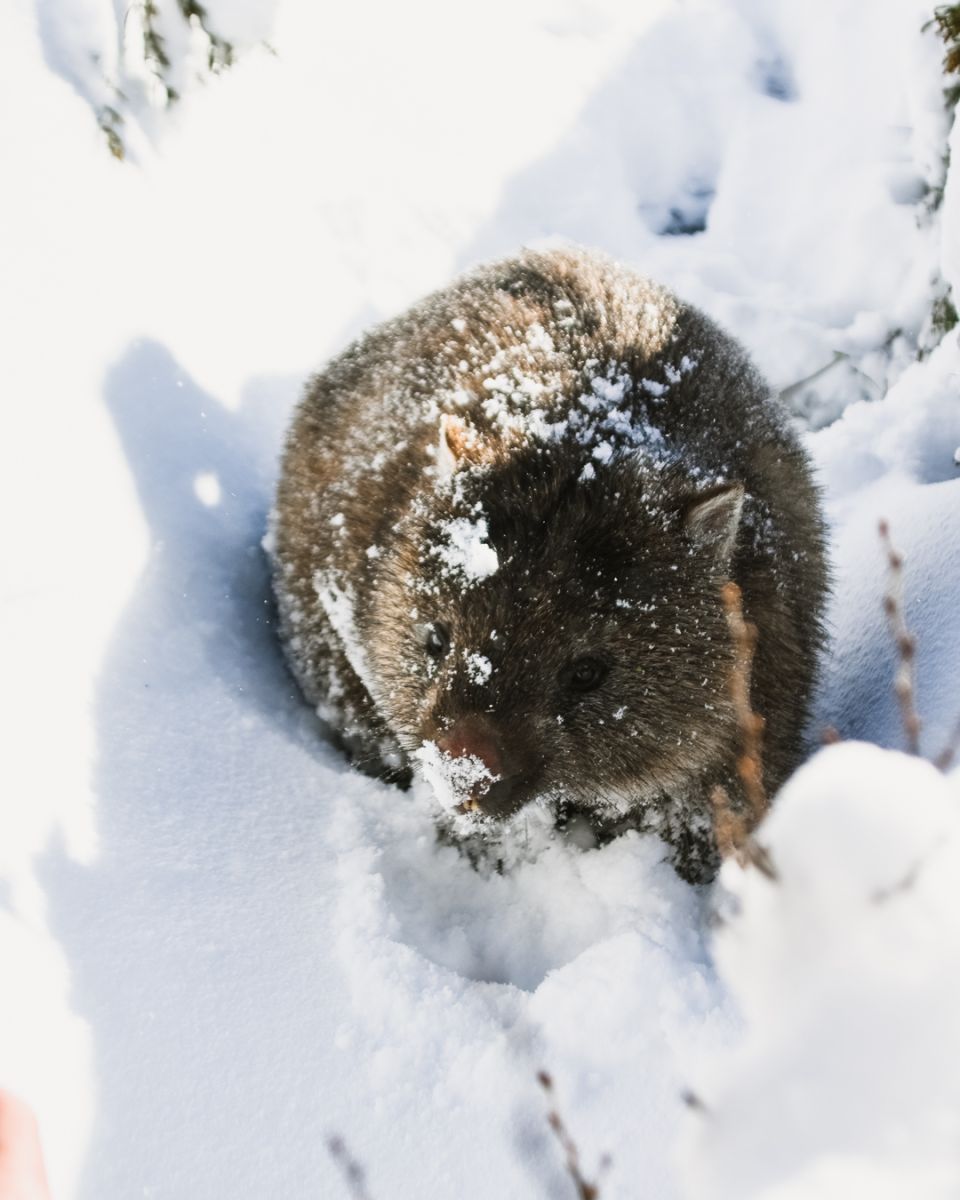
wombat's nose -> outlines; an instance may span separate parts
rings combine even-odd
[[[441,751],[452,758],[472,757],[480,760],[491,776],[498,777],[502,775],[503,761],[501,751],[494,736],[476,722],[468,718],[454,724],[450,730],[436,739],[436,744]]]

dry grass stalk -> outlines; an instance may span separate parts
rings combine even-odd
[[[744,619],[742,605],[742,594],[739,586],[731,581],[721,591],[734,651],[734,662],[730,677],[730,691],[741,739],[741,752],[737,760],[737,769],[748,810],[744,813],[734,809],[727,789],[720,785],[713,788],[710,796],[718,850],[722,858],[734,857],[742,866],[754,865],[772,880],[777,876],[768,854],[751,835],[767,811],[768,801],[763,784],[762,751],[763,718],[752,710],[750,699],[752,669],[757,637],[756,627]]]
[[[551,1104],[547,1119],[564,1153],[567,1171],[573,1181],[577,1191],[578,1200],[596,1200],[600,1195],[599,1182],[592,1183],[585,1179],[580,1167],[578,1148],[562,1120],[557,1109],[552,1077],[545,1071],[540,1071],[537,1076],[538,1081],[546,1094]],[[609,1159],[603,1159],[600,1167],[601,1173],[609,1164]]]
[[[743,850],[749,836],[743,816],[733,811],[727,791],[720,784],[712,789],[710,797],[713,808],[714,828],[718,850],[722,858],[736,857],[743,864]]]
[[[958,721],[953,730],[946,744],[943,749],[934,761],[934,765],[941,771],[946,771],[952,764],[960,746],[960,721]]]
[[[352,1157],[342,1137],[335,1135],[328,1138],[327,1146],[332,1158],[342,1173],[350,1195],[355,1200],[370,1200],[370,1196],[367,1190],[365,1172],[357,1160]]]
[[[744,620],[740,587],[731,581],[724,586],[722,594],[728,625],[735,648],[735,660],[731,678],[731,694],[742,739],[742,751],[737,763],[738,772],[751,813],[751,829],[757,826],[768,808],[768,801],[763,785],[762,756],[762,736],[765,723],[763,717],[753,711],[749,702],[753,660],[757,637],[756,626]]]
[[[769,853],[751,834],[744,816],[734,811],[727,790],[718,785],[713,788],[710,798],[713,807],[714,827],[719,853],[723,859],[733,857],[742,866],[752,865],[772,881],[776,881],[778,877]]]
[[[916,640],[906,625],[903,601],[903,556],[893,547],[888,523],[882,519],[879,524],[879,532],[887,554],[889,586],[883,600],[883,605],[898,652],[898,663],[894,680],[894,689],[900,708],[908,750],[911,754],[919,754],[919,737],[921,724],[915,703],[915,674]]]

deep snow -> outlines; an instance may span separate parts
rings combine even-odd
[[[3,636],[4,758],[0,815],[0,1079],[36,1105],[59,1197],[344,1195],[325,1137],[343,1134],[377,1197],[571,1195],[533,1074],[547,1067],[590,1174],[604,1151],[613,1155],[603,1197],[797,1198],[955,1195],[960,1184],[957,985],[958,780],[892,751],[846,744],[823,751],[787,787],[761,834],[782,876],[778,885],[729,864],[715,892],[697,893],[674,878],[656,841],[630,835],[597,852],[550,835],[534,814],[508,874],[475,872],[435,841],[430,791],[405,795],[352,774],[325,743],[279,662],[261,545],[283,427],[304,376],[359,331],[480,259],[557,235],[601,247],[671,286],[737,334],[810,425],[834,534],[834,637],[814,722],[887,747],[901,746],[877,519],[885,515],[906,558],[907,618],[919,637],[918,688],[925,751],[937,752],[960,713],[959,347],[955,330],[938,345],[927,321],[936,295],[960,285],[960,179],[943,175],[947,133],[937,46],[922,2],[734,0],[637,4],[500,0],[469,11],[442,4],[321,6],[289,0],[273,13],[273,56],[254,47],[218,82],[190,87],[178,112],[158,115],[131,86],[130,163],[112,160],[89,106],[98,86],[87,50],[108,58],[118,19],[109,0],[17,0],[0,15],[0,150],[5,169],[0,278],[5,370]],[[217,5],[256,41],[273,7]]]

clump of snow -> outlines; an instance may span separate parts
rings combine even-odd
[[[926,761],[852,742],[823,751],[788,784],[759,833],[776,869],[776,879],[726,863],[718,890],[723,919],[713,947],[721,978],[746,1021],[741,1037],[690,1082],[699,1103],[687,1122],[686,1174],[690,1200],[783,1196],[840,1197],[873,1195],[877,1179],[887,1179],[882,1195],[944,1197],[960,1188],[956,1141],[960,1120],[960,1025],[955,1002],[960,980],[960,780],[948,780]]]
[[[445,524],[442,531],[444,541],[436,548],[436,553],[447,569],[459,578],[468,586],[484,579],[495,573],[499,565],[496,551],[488,542],[489,533],[487,519],[481,515],[468,518],[455,518]]]
[[[472,682],[481,685],[489,680],[493,669],[490,660],[485,656],[474,652],[467,655],[466,662],[468,675]]]
[[[455,809],[462,805],[474,795],[485,790],[500,777],[491,772],[480,757],[472,755],[450,756],[432,741],[426,741],[415,753],[414,757],[425,780],[429,783],[438,802],[444,809]]]

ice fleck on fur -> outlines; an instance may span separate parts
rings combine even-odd
[[[492,774],[480,758],[472,755],[452,757],[444,752],[432,741],[426,741],[413,755],[424,778],[431,787],[434,795],[442,808],[449,810],[457,808],[479,790],[497,781],[499,776]]]
[[[481,685],[487,682],[492,672],[492,665],[489,659],[478,653],[472,653],[467,656],[466,661],[468,675],[472,682]]]

